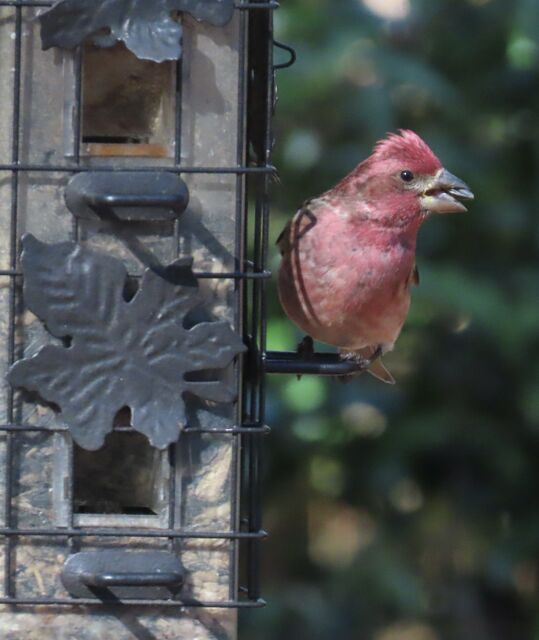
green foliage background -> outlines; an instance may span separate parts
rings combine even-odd
[[[266,440],[265,523],[272,535],[264,546],[263,585],[267,608],[243,614],[241,637],[257,639],[492,640],[539,639],[539,214],[537,203],[539,192],[539,4],[534,0],[410,0],[410,12],[403,20],[384,20],[359,0],[284,0],[276,15],[276,37],[297,47],[297,65],[280,73],[275,158],[282,180],[273,189],[272,241],[303,199],[327,189],[368,154],[375,140],[399,127],[413,128],[428,141],[448,169],[469,183],[477,197],[468,214],[431,219],[420,232],[418,247],[421,286],[414,291],[411,314],[393,355],[386,360],[399,382],[392,388],[365,376],[347,385],[315,378],[271,377],[267,420],[274,430]],[[272,282],[269,349],[293,348],[301,336],[280,311]],[[379,0],[378,5],[407,6],[407,1]]]

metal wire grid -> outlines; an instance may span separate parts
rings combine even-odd
[[[174,526],[174,505],[176,497],[174,448],[170,448],[169,520],[167,529],[140,528],[74,527],[72,507],[69,528],[22,528],[13,526],[13,439],[21,433],[44,431],[51,434],[67,431],[62,427],[43,427],[16,423],[13,389],[7,389],[7,420],[0,428],[5,437],[6,465],[5,469],[4,526],[0,528],[0,536],[4,542],[4,592],[0,599],[0,604],[47,605],[103,604],[98,598],[18,597],[13,574],[13,541],[19,536],[61,538],[70,546],[76,538],[123,537],[161,538],[170,542],[179,539],[226,539],[232,542],[230,598],[225,601],[199,601],[144,599],[119,600],[122,604],[182,607],[242,608],[263,606],[259,585],[259,546],[266,534],[261,528],[260,485],[260,436],[270,431],[264,424],[265,391],[262,367],[266,336],[265,281],[270,275],[266,268],[269,213],[268,191],[270,178],[276,171],[271,164],[272,137],[271,120],[274,104],[274,70],[284,65],[273,66],[272,10],[279,6],[274,0],[238,3],[235,8],[240,11],[239,81],[238,92],[238,132],[236,166],[218,167],[183,167],[180,162],[181,116],[181,63],[177,65],[175,141],[174,166],[132,167],[134,171],[169,171],[177,173],[236,174],[236,219],[236,256],[248,256],[247,209],[247,193],[254,201],[252,260],[236,266],[233,272],[219,273],[199,272],[194,274],[199,278],[234,279],[239,289],[236,320],[243,323],[244,334],[251,347],[242,392],[242,423],[236,426],[205,429],[185,429],[182,434],[199,433],[229,434],[234,440],[233,462],[236,482],[242,484],[232,489],[232,523],[240,521],[240,527],[232,526],[230,531],[210,531],[184,532]],[[96,169],[81,165],[81,121],[82,57],[80,49],[75,54],[75,117],[73,159],[64,165],[20,163],[22,28],[24,7],[49,7],[53,2],[34,0],[0,0],[0,6],[13,7],[15,23],[12,134],[11,157],[9,162],[0,163],[0,171],[11,172],[9,268],[0,271],[0,275],[9,277],[8,317],[8,366],[16,360],[15,321],[20,302],[22,275],[18,267],[18,193],[20,172],[76,173]],[[248,92],[264,102],[263,126],[259,133],[265,151],[254,166],[246,166]],[[236,569],[240,542],[246,542],[245,582],[240,585]],[[257,47],[264,47],[264,54],[256,57],[256,69],[247,54],[247,37],[256,39]],[[70,484],[68,495],[73,505],[73,448],[70,444]],[[79,238],[78,222],[74,220],[73,236]],[[248,88],[247,79],[252,76],[257,80]],[[98,171],[111,171],[115,168],[99,167]],[[131,431],[131,427],[117,427],[121,431]],[[175,235],[181,233],[176,222]]]

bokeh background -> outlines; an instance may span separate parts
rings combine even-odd
[[[369,154],[373,143],[388,131],[407,126],[424,136],[448,169],[469,183],[477,197],[468,214],[432,218],[420,232],[418,247],[421,286],[414,291],[411,314],[394,353],[385,360],[399,382],[394,388],[365,376],[347,385],[314,377],[271,376],[267,421],[274,429],[266,441],[264,524],[272,535],[264,545],[263,585],[267,608],[242,614],[241,637],[259,640],[532,640],[539,639],[539,116],[539,5],[536,0],[284,0],[276,15],[276,37],[297,48],[297,65],[279,73],[275,159],[282,181],[273,188],[272,241],[303,200],[328,188]],[[269,349],[293,349],[301,336],[278,308],[274,281],[270,287]],[[278,256],[273,250],[272,267],[278,268]]]

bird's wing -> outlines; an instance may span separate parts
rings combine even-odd
[[[414,265],[413,276],[413,282],[417,287],[420,283],[420,278],[419,271],[417,265],[417,264]]]
[[[295,242],[316,223],[316,217],[313,211],[316,207],[314,198],[305,201],[301,207],[290,221],[286,225],[278,237],[276,243],[279,247],[281,255],[288,253],[292,248]]]
[[[279,235],[276,241],[276,245],[278,245],[281,255],[284,255],[289,249],[289,241],[290,231],[292,220],[289,220],[288,222]]]
[[[416,263],[414,263],[414,265],[406,282],[406,286],[409,288],[413,285],[418,286],[420,282],[420,278],[418,268]]]

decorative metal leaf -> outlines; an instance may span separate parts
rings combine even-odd
[[[119,39],[139,58],[161,62],[165,60],[175,60],[181,57],[181,40],[182,30],[180,24],[171,18],[171,12],[176,11],[188,12],[197,19],[206,21],[216,26],[223,26],[231,20],[234,9],[234,0],[61,0],[40,15],[42,45],[44,50],[54,46],[71,49],[79,45],[87,38],[93,36],[96,43],[100,46],[110,46]],[[98,32],[107,29],[108,33],[104,36]]]
[[[12,385],[36,392],[45,400],[58,406],[63,420],[80,446],[92,450],[102,446],[106,434],[111,431],[116,414],[123,407],[130,406],[133,427],[146,435],[154,447],[163,448],[177,440],[185,421],[184,393],[190,393],[215,402],[232,402],[235,398],[234,390],[221,380],[186,380],[192,372],[223,369],[228,366],[236,355],[245,350],[243,343],[227,322],[203,322],[187,330],[182,324],[187,312],[199,303],[197,283],[191,269],[191,261],[177,261],[161,275],[148,269],[143,274],[138,292],[127,302],[124,295],[127,273],[122,263],[114,258],[88,250],[75,243],[45,244],[28,234],[23,239],[22,268],[24,276],[24,296],[27,307],[39,317],[53,336],[63,339],[67,346],[46,345],[33,357],[14,363],[7,378]]]

